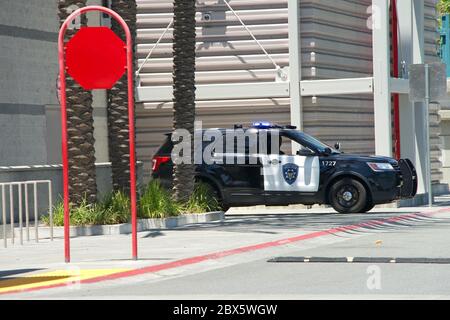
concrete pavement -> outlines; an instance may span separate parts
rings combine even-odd
[[[16,280],[25,281],[29,275],[40,275],[46,272],[78,269],[86,273],[99,270],[120,272],[145,268],[150,272],[92,283],[77,283],[68,277],[70,286],[15,294],[0,295],[0,299],[17,298],[176,298],[226,297],[234,299],[238,297],[253,298],[276,297],[286,299],[297,297],[309,298],[334,296],[389,297],[404,296],[417,297],[423,295],[445,297],[450,294],[450,285],[438,280],[448,278],[447,266],[425,265],[381,265],[382,290],[368,290],[368,265],[325,264],[281,264],[267,263],[268,259],[279,256],[355,256],[450,257],[446,244],[450,239],[450,210],[428,216],[419,214],[403,219],[394,218],[412,213],[436,211],[437,208],[379,209],[370,214],[338,215],[329,210],[317,209],[306,211],[279,209],[260,209],[256,212],[230,212],[225,222],[188,226],[177,230],[145,232],[139,234],[141,261],[129,261],[131,243],[129,236],[104,236],[72,239],[73,263],[69,265],[62,263],[63,245],[62,239],[57,239],[54,243],[48,242],[0,250],[1,271],[0,279],[6,281]],[[373,224],[326,233],[330,230],[346,226],[375,221],[387,221],[383,224]],[[198,257],[216,252],[213,257],[185,264],[178,262],[188,258]],[[170,268],[156,269],[150,268],[173,263]],[[249,246],[254,249],[242,252],[233,250]],[[255,248],[258,244],[273,243],[277,244]],[[296,241],[282,241],[301,237]],[[222,254],[231,249],[232,254]]]

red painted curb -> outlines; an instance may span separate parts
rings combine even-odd
[[[166,270],[196,264],[208,260],[215,260],[230,256],[284,245],[316,238],[329,235],[335,235],[342,232],[353,231],[357,229],[366,228],[385,225],[393,222],[406,221],[410,219],[421,217],[428,217],[445,212],[450,212],[450,208],[435,211],[401,215],[390,218],[371,220],[357,224],[338,227],[294,237],[254,245],[198,256],[183,259],[175,261],[147,267],[94,278],[80,281],[81,284],[89,284],[104,281],[113,280]],[[33,288],[0,293],[0,295],[29,292],[54,288],[63,287],[67,285],[65,283],[57,284]]]

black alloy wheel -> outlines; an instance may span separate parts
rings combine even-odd
[[[357,180],[352,178],[344,178],[339,180],[332,185],[330,189],[329,196],[329,201],[333,208],[340,213],[360,213],[367,212],[370,207],[369,203],[370,201],[367,190],[363,184]]]

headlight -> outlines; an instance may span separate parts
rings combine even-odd
[[[374,171],[394,171],[394,169],[392,165],[388,163],[367,163],[370,168]]]

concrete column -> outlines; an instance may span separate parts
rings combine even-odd
[[[97,163],[102,163],[109,162],[108,134],[107,114],[106,103],[106,90],[93,90],[93,116],[94,120],[95,154]]]
[[[401,76],[404,78],[408,78],[408,66],[413,63],[413,5],[412,0],[408,0],[401,2],[401,7],[398,8],[399,37],[400,41],[399,45],[400,51],[400,62],[404,62],[405,69],[402,72]],[[411,159],[415,164],[416,158],[415,119],[414,105],[411,103],[407,94],[400,94],[400,115],[401,157]]]
[[[302,73],[301,66],[301,52],[300,29],[300,14],[299,1],[295,0],[288,0],[288,10],[289,14],[288,18],[289,24],[289,54],[290,68],[289,66],[290,74],[289,76],[290,80],[290,94],[291,116],[291,124],[297,126],[301,131],[303,128],[303,114],[300,88],[301,74]]]
[[[418,183],[419,181],[418,194],[424,194],[425,192],[426,180],[425,171],[427,151],[427,145],[425,141],[425,112],[428,112],[428,108],[422,103],[414,103],[413,105],[415,132],[415,163],[418,174]],[[425,63],[424,40],[424,2],[421,0],[412,0],[413,7],[412,10],[412,64],[418,64]]]
[[[375,138],[376,154],[384,156],[392,156],[392,151],[393,147],[392,140],[391,109],[390,74],[390,49],[389,26],[389,2],[385,0],[373,0],[373,8],[372,12],[373,16],[373,62],[374,84],[374,105],[375,127]]]
[[[409,101],[408,95],[400,95],[400,110],[401,158],[408,158],[413,161],[417,171],[419,184],[418,189],[419,194],[425,194],[425,178],[423,174],[425,163],[425,155],[424,132],[425,128],[424,123],[425,112],[424,103],[413,103]],[[404,78],[408,78],[408,69],[409,65],[414,64],[424,63],[424,4],[422,0],[406,0],[401,2],[398,12],[400,35],[401,60],[405,61],[406,67]]]
[[[99,163],[109,162],[108,136],[107,117],[107,101],[106,90],[92,90],[93,98],[93,107],[94,129],[96,162]],[[103,22],[101,13],[95,12],[90,12],[88,15],[88,22],[89,26],[101,26]],[[88,0],[88,5],[102,5],[102,0]]]

